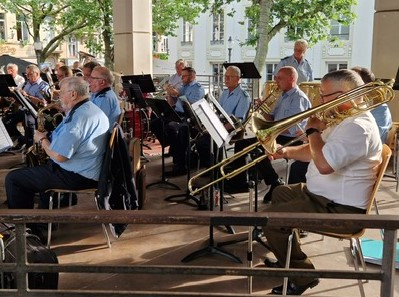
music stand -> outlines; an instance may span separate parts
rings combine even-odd
[[[187,129],[187,135],[190,135],[190,126],[194,127],[201,135],[203,132],[203,127],[187,99],[185,96],[179,97],[183,104],[183,108],[186,115],[188,115],[187,122],[188,122]],[[192,195],[191,194],[188,187],[185,193],[174,195],[169,196],[164,199],[166,201],[172,201],[178,203],[185,203],[191,205],[193,205],[188,201],[192,200],[195,202],[195,206],[197,206],[199,210],[206,210],[207,206],[202,199],[199,199]],[[186,138],[188,142],[186,160],[188,170],[187,171],[187,185],[190,179],[191,157],[190,140],[190,136]],[[182,197],[184,199],[174,199]]]
[[[140,86],[141,92],[146,93],[151,93],[156,91],[152,78],[150,74],[144,74],[140,75],[126,75],[121,77],[123,83],[137,84]]]
[[[164,125],[165,121],[170,122],[170,121],[181,122],[180,118],[174,110],[168,103],[167,101],[163,99],[147,98],[146,101],[156,115],[161,121],[161,128],[164,132]],[[164,137],[164,133],[162,133],[162,139],[160,140],[161,144],[161,153],[162,165],[161,170],[162,172],[161,181],[151,183],[146,186],[147,189],[153,186],[158,185],[164,185],[180,191],[180,187],[168,181],[165,175],[165,160],[164,145],[165,141]]]
[[[0,81],[4,83],[9,87],[17,87],[17,85],[14,80],[14,79],[11,74],[0,74]]]
[[[122,83],[123,88],[127,94],[128,100],[136,106],[138,107],[139,113],[140,137],[139,135],[140,141],[140,154],[147,162],[148,160],[144,155],[143,151],[144,141],[144,136],[142,124],[142,116],[141,109],[146,109],[148,105],[144,97],[140,87],[138,84],[126,83]],[[137,135],[135,135],[135,128],[136,122],[134,114],[132,118],[133,122],[133,137],[137,137]],[[149,148],[148,146],[145,147]]]
[[[211,154],[213,154],[213,143],[215,143],[219,148],[230,141],[231,137],[224,126],[221,122],[217,115],[214,113],[209,104],[205,99],[201,99],[191,105],[195,113],[198,117],[209,133],[213,141],[211,141]],[[213,234],[213,229],[214,225],[210,224],[209,229],[209,238],[208,245],[205,247],[188,255],[182,259],[182,262],[188,262],[204,255],[211,254],[215,254],[223,256],[237,263],[242,263],[241,259],[234,255],[224,250],[217,246],[215,246]],[[214,203],[213,198],[213,190],[211,187],[210,192],[210,209],[212,212]],[[215,171],[214,174],[215,177]]]

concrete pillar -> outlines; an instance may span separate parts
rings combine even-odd
[[[374,27],[373,34],[372,57],[371,68],[377,78],[395,78],[399,65],[399,1],[385,0],[375,0],[375,4]],[[395,97],[389,104],[392,115],[394,121],[399,121],[399,91],[395,91]]]
[[[114,71],[126,75],[148,74],[152,74],[152,0],[113,0],[113,7],[114,35]]]

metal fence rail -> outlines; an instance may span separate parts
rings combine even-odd
[[[123,291],[114,292],[110,291],[36,290],[27,290],[27,272],[98,273],[143,274],[209,275],[246,276],[271,276],[275,277],[294,276],[303,276],[327,278],[377,280],[381,282],[380,297],[393,297],[397,233],[399,226],[399,217],[390,215],[341,215],[278,213],[228,212],[202,212],[189,215],[185,213],[166,214],[159,211],[69,211],[71,212],[40,210],[0,210],[0,222],[16,224],[17,249],[16,263],[1,263],[0,272],[14,272],[17,277],[17,290],[0,290],[3,296],[41,296],[185,296],[254,296],[250,294],[181,292],[161,292]],[[157,265],[122,265],[118,266],[110,265],[26,264],[26,251],[25,224],[37,222],[46,223],[50,221],[54,223],[118,223],[141,224],[176,224],[199,225],[215,225],[258,226],[267,224],[271,226],[288,227],[296,226],[305,230],[315,226],[328,227],[339,226],[361,228],[384,229],[383,259],[381,269],[374,271],[322,270],[287,269],[258,269],[235,267],[221,267]]]

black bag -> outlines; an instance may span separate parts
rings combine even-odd
[[[26,235],[27,253],[27,257],[28,263],[45,263],[58,264],[58,259],[55,253],[44,245],[42,243],[39,238],[35,235],[27,233]],[[59,273],[54,273],[32,272],[28,274],[28,289],[57,289],[58,285]],[[12,232],[8,238],[6,239],[4,243],[5,263],[15,263],[16,255],[16,238],[14,233]],[[13,272],[5,272],[2,281],[0,278],[1,288],[6,289],[16,289],[16,278]]]

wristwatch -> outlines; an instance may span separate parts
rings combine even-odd
[[[314,128],[308,128],[305,132],[307,137],[313,133],[318,132],[316,133],[320,133],[320,131],[318,129]]]

